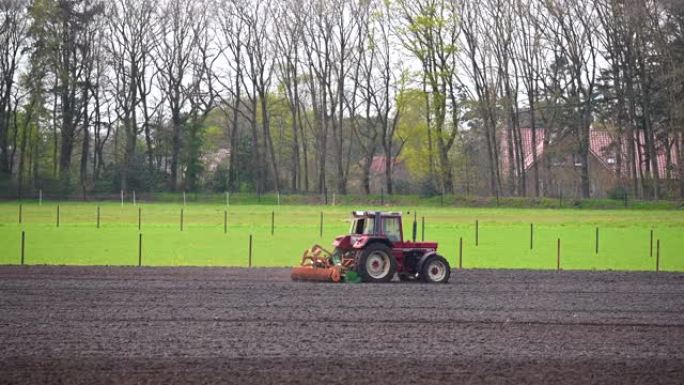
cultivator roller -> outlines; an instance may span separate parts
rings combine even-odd
[[[339,282],[345,277],[349,267],[349,263],[335,256],[323,248],[319,245],[316,245],[311,248],[306,250],[302,256],[301,262],[300,266],[292,268],[291,277],[294,280],[312,281]]]

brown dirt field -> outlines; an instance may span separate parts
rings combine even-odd
[[[398,282],[381,285],[326,284],[291,282],[286,269],[66,267],[20,267],[0,266],[0,383],[17,384],[55,383],[76,384],[187,384],[220,383],[251,384],[523,384],[684,384],[684,274],[656,273],[504,271],[498,270],[454,271],[449,285],[430,285]]]

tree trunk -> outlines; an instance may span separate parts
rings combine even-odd
[[[32,111],[33,109],[31,104],[24,118],[24,122],[21,136],[20,145],[20,156],[18,170],[18,181],[17,185],[18,191],[18,196],[20,200],[23,195],[25,166],[27,147],[27,138],[31,120]]]
[[[255,191],[257,195],[263,194],[264,183],[264,179],[261,154],[258,138],[256,115],[256,108],[257,104],[256,97],[250,97],[251,109],[251,119],[250,123],[251,133],[252,162],[253,162],[252,166],[255,172],[254,177]]]
[[[90,152],[89,117],[88,107],[89,93],[87,82],[83,90],[83,125],[82,123],[83,136],[80,165],[80,183],[84,190],[87,182],[88,161],[88,157]]]
[[[265,151],[268,151],[271,163],[271,167],[273,175],[273,179],[274,187],[276,192],[280,192],[279,179],[278,166],[270,131],[270,120],[268,110],[267,97],[264,90],[260,95],[261,108],[262,122],[262,126],[264,138]]]
[[[512,126],[509,119],[509,124],[507,124],[506,129],[506,144],[507,148],[508,168],[508,191],[510,195],[515,195],[515,178],[517,171],[517,155],[513,145],[514,141],[514,134]]]
[[[532,159],[534,185],[535,197],[540,197],[541,195],[539,169],[537,147],[537,133],[536,120],[534,100],[534,96],[531,92],[528,96],[528,100],[530,104],[530,118]]]
[[[9,112],[5,111],[6,106],[0,105],[0,175],[5,174],[10,175],[9,163],[8,144],[7,137],[8,139],[9,121]],[[0,96],[4,99],[7,98],[7,104],[9,104],[9,88],[6,92],[7,96],[4,95]]]
[[[61,142],[59,158],[59,171],[64,188],[68,190],[70,183],[70,174],[71,158],[73,147],[75,126],[74,128],[74,114],[71,95],[71,91],[66,87],[64,87],[61,93],[62,121],[61,128]]]
[[[684,133],[679,132],[679,139],[677,143],[678,165],[679,167],[678,178],[680,185],[680,199],[684,198]]]
[[[232,110],[230,148],[230,152],[228,180],[228,189],[232,192],[239,190],[239,184],[237,183],[238,171],[237,157],[239,142],[239,130],[238,126],[239,120],[239,112],[241,101],[241,99],[242,66],[237,65],[234,87],[234,91],[235,93]],[[240,45],[236,49],[236,62],[240,64],[241,52]]]
[[[298,124],[300,131],[302,148],[302,152],[303,158],[302,157],[303,173],[303,187],[304,191],[308,192],[310,184],[309,183],[308,152],[308,142],[305,135],[304,126],[301,117],[301,110],[302,109],[298,108],[297,117],[299,124]]]
[[[178,108],[172,108],[171,114],[172,120],[173,129],[172,146],[172,152],[170,168],[170,188],[173,193],[177,190],[178,173],[178,169],[179,157],[181,145],[181,127],[182,123],[181,121],[180,112]]]
[[[386,188],[388,196],[393,194],[392,172],[393,170],[393,159],[391,155],[391,153],[386,152],[385,159],[385,168]]]
[[[588,199],[591,197],[591,193],[589,173],[589,124],[586,122],[584,117],[582,120],[581,126],[578,131],[579,135],[579,154],[581,162],[580,177],[581,194],[583,199]]]

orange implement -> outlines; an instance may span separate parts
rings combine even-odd
[[[291,280],[317,281],[332,282],[339,282],[341,279],[341,266],[333,266],[331,259],[331,254],[320,246],[316,245],[305,251],[302,257],[301,266],[293,268],[291,272]]]
[[[335,282],[339,282],[341,278],[340,270],[339,267],[335,267],[321,268],[308,265],[306,266],[294,267],[291,272],[291,278],[294,280],[314,281]]]

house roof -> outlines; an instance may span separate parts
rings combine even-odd
[[[217,169],[220,164],[225,164],[230,156],[231,150],[224,148],[220,148],[213,152],[204,154],[201,158],[203,163],[206,165],[208,171],[213,172]]]
[[[370,168],[371,172],[376,173],[385,173],[386,167],[386,161],[387,157],[383,156],[374,156],[372,160],[371,166]],[[402,162],[401,161],[401,160],[395,157],[393,159],[393,165],[391,166],[395,166]]]
[[[617,140],[609,131],[591,128],[590,133],[590,152],[603,166],[612,171],[616,171]],[[531,128],[520,128],[522,144],[522,150],[524,158],[524,166],[525,170],[529,170],[534,163],[532,151],[533,145]],[[658,168],[658,175],[662,178],[666,177],[667,168],[666,150],[660,141],[658,142],[656,149]],[[634,147],[637,154],[641,154],[642,159],[646,159],[645,139],[644,132],[640,130],[638,137],[635,135]],[[545,150],[544,145],[544,130],[537,128],[535,145],[538,159],[542,156]],[[508,156],[507,131],[503,131],[501,141],[504,171],[508,171]],[[628,139],[623,137],[621,149],[622,157],[626,159],[628,152]],[[672,163],[677,166],[677,157],[673,146],[671,149]],[[621,167],[624,174],[628,174],[628,165],[624,161]],[[512,152],[516,153],[517,149],[514,148]],[[676,170],[673,171],[676,176]],[[553,142],[553,138],[549,141]]]

